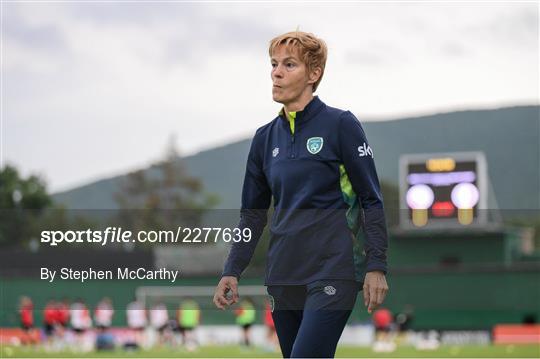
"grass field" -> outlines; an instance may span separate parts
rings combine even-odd
[[[132,352],[121,351],[103,352],[93,352],[85,354],[68,352],[50,353],[37,349],[3,346],[1,349],[0,358],[20,358],[24,357],[33,358],[132,358],[187,358],[191,357],[196,358],[204,357],[208,358],[239,357],[245,358],[258,357],[266,357],[279,358],[281,353],[264,351],[260,349],[247,349],[236,346],[208,346],[199,348],[192,353],[182,349],[155,349],[147,351],[143,350]],[[540,358],[540,345],[493,345],[491,346],[446,346],[433,351],[419,351],[411,347],[402,347],[391,353],[375,353],[369,348],[365,348],[341,346],[337,349],[336,357],[385,358],[389,357],[396,358],[496,358],[510,357],[531,358]]]

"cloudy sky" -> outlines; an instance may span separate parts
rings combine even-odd
[[[251,136],[257,128],[271,120],[280,107],[271,100],[270,65],[267,50],[268,41],[277,34],[296,29],[312,32],[325,39],[330,50],[327,67],[318,95],[330,105],[351,110],[362,120],[381,120],[464,109],[490,108],[539,102],[538,3],[470,3],[466,2],[412,3],[277,3],[105,2],[73,2],[65,3],[2,3],[2,114],[0,165],[14,164],[26,175],[33,173],[43,175],[52,191],[58,191],[145,166],[160,158],[171,135],[175,133],[178,149],[185,155]]]

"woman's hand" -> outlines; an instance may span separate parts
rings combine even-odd
[[[375,271],[366,273],[363,287],[364,303],[368,308],[368,313],[372,313],[380,304],[382,304],[389,289],[386,281],[385,274],[381,271]]]
[[[217,308],[224,310],[226,305],[228,306],[238,302],[239,297],[238,292],[238,281],[236,277],[232,276],[223,276],[217,286],[215,292],[214,296],[213,301]],[[230,291],[232,293],[232,297],[228,300],[227,295]]]

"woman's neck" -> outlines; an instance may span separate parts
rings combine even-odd
[[[297,99],[292,102],[285,104],[284,105],[285,112],[288,114],[290,112],[295,112],[302,111],[313,98],[313,93],[310,91],[303,94]]]

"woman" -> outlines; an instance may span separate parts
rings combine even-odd
[[[369,313],[382,303],[388,289],[385,278],[387,241],[386,227],[381,193],[373,159],[373,152],[368,143],[361,125],[352,113],[327,106],[314,94],[323,76],[327,54],[326,44],[312,34],[296,31],[276,37],[270,43],[272,90],[273,100],[284,105],[276,119],[257,130],[251,145],[243,187],[240,229],[250,228],[252,235],[252,241],[235,243],[232,247],[214,297],[214,304],[221,309],[238,301],[238,280],[249,262],[267,220],[267,213],[272,196],[274,200],[274,212],[270,229],[271,234],[265,283],[274,303],[273,317],[283,357],[333,357],[341,334],[352,310],[359,290],[363,287],[364,301]],[[362,247],[361,232],[364,232],[365,242]]]

